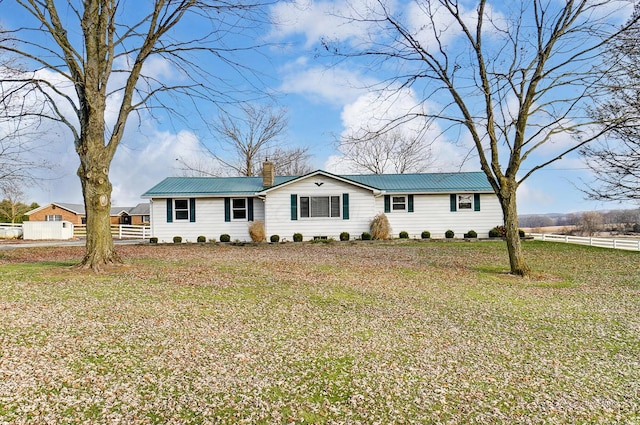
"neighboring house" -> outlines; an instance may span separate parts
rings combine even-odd
[[[168,177],[143,194],[151,202],[151,234],[161,242],[171,242],[174,236],[181,236],[184,241],[194,242],[199,235],[217,239],[222,234],[230,234],[231,240],[250,241],[248,226],[250,221],[264,220],[266,237],[276,234],[282,239],[291,240],[294,233],[301,233],[305,240],[317,238],[338,238],[341,232],[349,232],[352,238],[356,238],[369,229],[370,220],[380,212],[387,215],[395,238],[401,230],[408,232],[411,237],[420,237],[422,230],[430,231],[433,238],[441,238],[449,228],[459,237],[470,230],[475,230],[479,237],[487,237],[489,230],[502,223],[502,212],[497,198],[483,172],[423,174],[337,175],[320,170],[301,176],[274,176],[272,164],[264,163],[265,175],[261,177]]]
[[[52,203],[47,205],[40,207],[26,213],[29,217],[29,221],[68,221],[76,225],[82,225],[86,224],[86,215],[84,205],[80,204],[58,203]],[[150,208],[149,203],[141,203],[134,207],[112,207],[110,213],[111,224],[130,224],[134,225],[149,224],[150,220]]]

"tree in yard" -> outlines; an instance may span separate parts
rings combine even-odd
[[[309,157],[308,148],[302,147],[287,149],[284,145],[282,139],[287,129],[288,121],[285,109],[276,109],[270,105],[260,105],[248,103],[241,106],[238,114],[227,111],[221,112],[217,122],[212,125],[213,134],[217,136],[217,144],[213,146],[205,146],[207,155],[210,160],[187,161],[180,159],[184,171],[192,175],[227,175],[252,176],[260,174],[263,160],[268,159],[275,164],[278,174],[288,175],[303,174],[311,170],[307,163]]]
[[[424,172],[428,167],[431,161],[429,144],[418,134],[412,134],[397,129],[380,133],[365,131],[363,136],[356,134],[341,137],[337,148],[348,161],[355,165],[356,171],[366,171],[374,174],[395,173],[417,173]]]
[[[589,198],[599,200],[622,201],[631,200],[640,201],[640,69],[638,65],[640,61],[640,23],[636,21],[640,15],[640,5],[636,5],[635,12],[630,22],[632,26],[630,31],[622,33],[610,41],[605,54],[608,63],[615,64],[615,68],[605,75],[604,86],[609,95],[603,98],[592,111],[593,118],[603,122],[606,128],[613,117],[618,120],[618,124],[610,128],[607,139],[584,147],[581,152],[594,174],[596,181],[586,191]]]
[[[112,187],[108,176],[111,162],[122,139],[126,123],[131,113],[142,110],[171,109],[173,115],[183,117],[188,114],[171,107],[180,96],[212,102],[234,100],[228,93],[235,93],[231,87],[223,86],[225,79],[219,75],[225,67],[239,74],[246,71],[234,54],[249,48],[242,42],[254,43],[250,36],[261,11],[260,0],[250,2],[202,1],[197,0],[175,1],[158,0],[141,2],[105,0],[46,0],[23,0],[10,3],[25,24],[19,28],[3,30],[1,34],[7,42],[0,45],[0,50],[20,56],[35,72],[4,80],[16,84],[24,84],[39,90],[39,96],[47,101],[48,107],[33,115],[62,123],[70,132],[80,163],[77,173],[80,179],[87,216],[86,252],[81,265],[96,270],[107,264],[121,262],[111,238],[109,217]],[[179,76],[174,79],[156,69],[170,67]],[[215,64],[204,64],[205,58],[218,60]]]
[[[28,101],[24,96],[25,82],[14,82],[9,81],[18,77],[22,71],[19,67],[15,57],[6,54],[0,54],[0,191],[8,191],[12,193],[21,186],[27,186],[35,183],[36,179],[35,173],[40,170],[51,168],[51,164],[39,156],[38,152],[43,148],[44,142],[37,143],[33,140],[38,140],[37,121],[27,116],[26,113],[37,111],[39,105]],[[0,47],[10,42],[0,35]]]
[[[25,213],[33,209],[38,208],[38,203],[33,203],[27,206],[23,201],[24,193],[19,185],[14,182],[9,184],[0,185],[0,193],[2,193],[3,198],[0,204],[0,222],[18,223],[23,221],[23,217]]]
[[[349,39],[347,43],[323,39],[323,46],[332,54],[386,73],[386,78],[374,88],[384,97],[391,90],[412,90],[421,96],[421,106],[393,119],[373,133],[383,133],[413,119],[428,120],[450,130],[456,127],[464,129],[480,165],[499,200],[503,214],[511,272],[516,275],[527,275],[531,272],[524,256],[518,231],[516,192],[519,186],[536,171],[548,166],[600,136],[612,123],[596,129],[585,110],[600,94],[597,89],[603,72],[596,65],[607,41],[628,29],[630,22],[622,26],[613,18],[627,2],[572,0],[561,1],[531,0],[504,2],[477,1],[472,9],[467,2],[451,0],[417,0],[404,5],[384,0],[376,0],[365,6],[353,4],[349,22],[366,28],[357,40]]]

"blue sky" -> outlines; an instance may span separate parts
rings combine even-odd
[[[261,83],[267,91],[275,93],[278,104],[288,109],[289,125],[285,140],[289,146],[309,146],[313,167],[337,173],[349,173],[353,170],[341,159],[334,143],[336,136],[371,121],[373,111],[391,109],[398,112],[415,104],[417,95],[413,92],[401,93],[394,107],[379,101],[362,87],[381,81],[383,76],[370,69],[319,55],[321,37],[345,41],[355,40],[368,29],[356,24],[347,25],[336,16],[349,10],[344,0],[322,1],[300,0],[296,2],[279,2],[269,10],[271,17],[278,20],[282,25],[260,28],[260,39],[271,44],[261,55],[246,55],[243,59],[252,67],[263,72]],[[201,143],[210,144],[214,136],[197,120],[186,122],[153,119],[143,114],[130,117],[124,139],[112,164],[110,178],[114,186],[112,205],[134,205],[142,200],[139,195],[164,178],[180,174],[176,158],[202,159]],[[603,210],[636,206],[587,201],[580,190],[591,175],[578,157],[568,157],[532,175],[523,185],[517,194],[520,214]],[[43,204],[51,202],[82,203],[80,184],[76,172],[78,161],[70,138],[66,130],[53,126],[42,130],[48,146],[44,154],[58,165],[46,175],[42,185],[27,190],[25,201]],[[432,163],[429,172],[479,171],[478,159],[471,158],[462,164],[467,150],[456,148],[455,143],[465,143],[466,136],[461,134],[459,140],[452,140],[450,135],[435,130],[427,134],[432,136]],[[11,2],[4,1],[0,6],[3,10],[1,22],[4,27],[13,27],[21,16]],[[154,72],[171,78],[172,70],[162,63],[154,63]],[[202,105],[212,121],[216,116],[214,107]],[[136,2],[124,2],[129,8]],[[406,3],[398,2],[396,7],[403,7]]]

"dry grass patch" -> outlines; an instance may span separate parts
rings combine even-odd
[[[299,423],[354,424],[385,423],[630,423],[639,422],[640,366],[640,303],[636,253],[538,243],[524,244],[538,277],[527,281],[502,274],[508,265],[503,243],[378,243],[286,244],[236,247],[208,245],[123,246],[118,249],[130,266],[101,275],[75,274],[69,264],[83,256],[76,248],[3,251],[0,265],[0,423],[25,424],[45,423],[270,424]]]

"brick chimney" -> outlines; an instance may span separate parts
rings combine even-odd
[[[263,162],[262,172],[263,180],[263,187],[268,187],[273,186],[275,177],[275,168],[274,163],[267,160]]]

